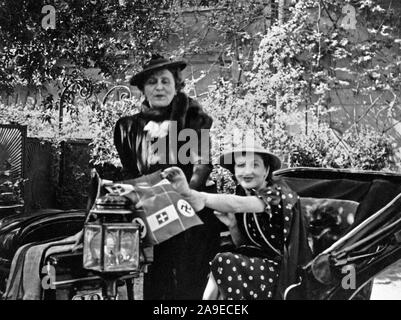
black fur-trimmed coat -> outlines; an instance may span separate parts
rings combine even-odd
[[[200,142],[201,129],[210,129],[213,121],[211,117],[204,112],[198,102],[190,98],[185,93],[178,93],[168,107],[151,109],[145,100],[144,107],[144,111],[134,115],[120,118],[117,122],[114,131],[114,142],[123,166],[124,178],[135,178],[143,174],[149,174],[158,170],[170,166],[169,164],[154,165],[145,172],[140,172],[137,163],[138,160],[136,143],[138,134],[142,134],[145,126],[150,121],[161,122],[165,120],[177,121],[178,134],[181,129],[189,128],[193,129],[197,132]],[[186,175],[191,187],[198,190],[202,189],[211,171],[211,164],[182,164],[178,162],[177,166],[181,167]],[[199,144],[198,153],[201,153],[210,155],[209,142],[203,141]],[[179,141],[178,148],[186,142]]]
[[[209,274],[209,262],[219,250],[219,237],[221,224],[210,209],[206,208],[197,213],[205,224],[194,227],[154,247],[154,260],[145,275],[144,284],[144,299],[148,300],[173,299],[201,299]],[[125,179],[135,178],[143,174],[149,174],[169,166],[171,164],[157,164],[141,172],[137,164],[138,157],[136,144],[138,135],[142,135],[146,124],[150,121],[161,122],[165,120],[173,120],[177,121],[178,130],[188,128],[194,129],[200,137],[201,129],[210,129],[213,119],[205,113],[196,101],[188,97],[183,93],[178,93],[168,107],[155,109],[149,108],[148,104],[144,102],[144,111],[134,115],[121,118],[116,124],[114,132],[114,142],[121,160]],[[197,163],[181,164],[175,164],[184,171],[191,188],[211,192],[210,188],[206,188],[205,184],[212,167],[210,163],[201,164]],[[203,150],[210,154],[209,139],[202,143],[198,149],[199,153]],[[178,148],[186,142],[178,142]]]

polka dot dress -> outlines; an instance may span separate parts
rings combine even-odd
[[[215,258],[211,264],[211,270],[219,287],[220,291],[223,295],[225,299],[232,300],[264,300],[273,299],[275,288],[279,273],[279,263],[266,259],[257,257],[251,258],[242,254],[227,252],[225,253],[219,253]]]
[[[280,186],[267,188],[253,193],[266,203],[265,211],[260,213],[244,213],[236,215],[238,225],[241,232],[248,240],[248,245],[242,246],[232,252],[218,253],[211,263],[211,271],[224,298],[231,300],[251,299],[262,300],[273,299],[280,270],[280,260],[284,244],[286,240],[292,217],[292,209],[298,198],[296,194],[286,190],[282,190]]]

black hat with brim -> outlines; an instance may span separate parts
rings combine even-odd
[[[223,167],[227,169],[234,174],[234,155],[237,154],[250,153],[254,153],[259,154],[262,158],[267,159],[267,161],[270,165],[272,172],[281,168],[281,160],[277,156],[270,152],[260,147],[244,147],[240,148],[235,148],[232,150],[223,153],[219,158],[219,164]]]
[[[152,72],[159,70],[164,69],[176,68],[182,70],[187,66],[186,62],[182,60],[178,61],[174,61],[170,59],[167,59],[161,56],[157,55],[158,56],[153,56],[151,60],[145,65],[141,71],[133,76],[130,80],[130,85],[137,86],[143,83],[147,75]]]

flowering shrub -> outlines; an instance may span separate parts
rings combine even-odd
[[[22,194],[23,180],[19,179],[13,182],[10,180],[3,180],[0,173],[0,206],[8,206],[17,204],[21,204],[24,202],[23,199]]]
[[[302,134],[293,138],[291,145],[290,161],[289,166],[325,167],[332,168],[348,168],[364,170],[397,170],[394,158],[395,158],[393,143],[389,137],[374,130],[374,128],[366,127],[352,128],[348,130],[340,137],[335,134],[335,132],[326,126],[322,126],[313,130],[308,135]]]
[[[237,10],[227,10],[224,18],[212,16],[212,24],[228,36],[230,42],[234,43],[223,50],[233,65],[238,62],[240,77],[232,81],[222,80],[216,84],[216,88],[202,102],[205,109],[214,119],[212,130],[212,154],[214,161],[223,149],[222,142],[234,132],[253,132],[262,145],[281,157],[287,166],[304,166],[382,170],[395,168],[395,157],[391,140],[385,133],[395,125],[396,114],[400,79],[399,59],[383,60],[383,58],[395,54],[387,48],[396,48],[399,41],[388,24],[394,20],[394,10],[383,10],[373,1],[352,2],[358,11],[358,23],[366,34],[358,39],[353,32],[340,27],[343,18],[342,7],[350,1],[342,0],[331,1],[301,0],[292,2],[287,19],[282,19],[268,28],[264,34],[258,34],[253,37],[244,30],[239,14],[249,17],[249,13],[260,15],[261,8],[251,8],[257,1],[252,1],[246,6],[236,1],[224,1],[229,5],[236,6]],[[0,121],[12,121],[28,125],[28,135],[42,137],[58,142],[64,139],[82,137],[91,139],[91,162],[98,167],[108,164],[118,167],[120,163],[113,142],[113,127],[119,117],[138,111],[139,101],[124,100],[96,107],[95,111],[87,105],[83,104],[79,114],[69,113],[65,115],[62,130],[58,132],[57,109],[36,110],[19,107],[8,108],[0,105]],[[327,115],[336,110],[330,105],[330,93],[345,88],[372,106],[363,106],[355,99],[354,112],[359,106],[367,109],[361,115],[350,119],[351,127],[339,134],[332,130]],[[378,127],[370,127],[361,121],[374,108],[376,103],[386,115]],[[216,166],[212,174],[222,191],[232,190],[232,181],[226,171]],[[189,44],[188,56],[200,47],[195,38]],[[220,45],[227,46],[223,40]]]
[[[381,134],[370,128],[366,127],[359,130],[349,130],[344,135],[344,139],[351,148],[350,157],[350,167],[358,168],[364,170],[393,170],[398,171],[397,161],[394,149],[394,141],[384,134]]]
[[[297,136],[292,140],[290,156],[290,166],[322,167],[326,167],[329,166],[338,168],[343,166],[344,164],[342,157],[343,153],[339,145],[339,141],[335,141],[334,133],[327,128],[318,128],[311,131],[308,135],[302,134]]]
[[[27,126],[27,136],[37,138],[54,143],[55,146],[58,146],[60,142],[70,139],[91,139],[94,135],[90,122],[94,113],[91,106],[81,102],[77,107],[80,113],[66,113],[63,118],[62,126],[60,131],[58,122],[59,110],[55,109],[36,108],[29,105],[24,106],[20,105],[8,105],[0,104],[0,123],[5,124],[14,123]]]
[[[107,103],[103,106],[103,105],[98,108],[91,123],[94,131],[94,138],[90,144],[91,148],[91,160],[94,165],[101,165],[110,164],[116,167],[122,166],[121,165],[113,139],[114,127],[118,119],[124,116],[131,115],[139,112],[141,103],[139,99],[134,99],[130,100],[126,99],[117,102]]]
[[[376,37],[378,30],[383,26],[377,23],[383,11],[375,11],[375,19],[371,17],[363,21],[367,28],[379,28],[367,38],[356,39],[348,30],[340,28],[341,9],[347,2],[331,1],[328,9],[316,0],[299,0],[290,9],[291,13],[288,20],[279,22],[274,25],[264,33],[258,47],[254,54],[252,71],[244,72],[246,81],[235,85],[228,81],[216,82],[216,87],[203,102],[205,108],[215,119],[212,132],[214,160],[221,151],[221,141],[238,129],[244,132],[251,130],[255,133],[255,138],[265,147],[282,158],[285,166],[303,166],[362,169],[367,170],[397,170],[393,142],[388,133],[389,128],[394,126],[393,114],[400,74],[396,61],[390,63],[378,64],[373,68],[371,62],[378,63],[386,44],[394,34],[388,33],[381,38]],[[351,125],[340,133],[331,129],[330,114],[338,109],[330,105],[330,93],[346,87],[365,101],[363,106],[358,105],[359,100],[355,99],[355,108],[360,107],[366,110],[360,116],[350,119]],[[385,106],[388,102],[379,100],[390,93],[394,98],[391,105],[381,110],[388,110],[388,116],[374,127],[363,121],[378,101]],[[221,191],[232,188],[226,171],[215,168],[213,175],[217,182],[222,181]],[[372,1],[366,1],[357,8],[362,15],[357,19],[363,19],[375,5]],[[393,70],[392,77],[381,77],[378,73],[387,74],[386,68]],[[388,22],[388,16],[384,14],[382,21]],[[372,98],[372,92],[377,93],[377,99]],[[372,79],[373,70],[377,71]]]

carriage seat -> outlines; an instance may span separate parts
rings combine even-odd
[[[355,215],[359,205],[356,201],[336,199],[301,197],[300,201],[302,214],[306,219],[307,223],[309,244],[312,250],[314,256],[323,251],[345,234],[352,226],[355,220]]]

